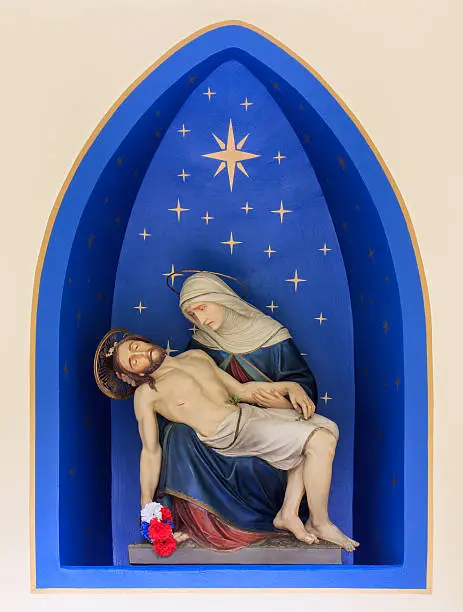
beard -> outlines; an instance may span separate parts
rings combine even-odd
[[[149,375],[155,372],[160,366],[163,362],[167,354],[165,350],[161,346],[154,345],[150,352],[150,364],[143,370],[143,374]]]

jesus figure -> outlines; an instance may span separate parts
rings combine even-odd
[[[219,368],[211,357],[201,350],[189,350],[175,357],[168,356],[163,348],[142,337],[128,334],[114,346],[111,356],[113,369],[119,377],[136,387],[134,405],[142,446],[140,465],[141,507],[153,499],[158,483],[161,466],[161,448],[158,435],[157,414],[175,423],[182,423],[193,429],[200,440],[219,454],[226,456],[256,456],[281,470],[290,471],[297,476],[289,480],[284,503],[297,510],[288,515],[283,509],[275,518],[275,526],[292,532],[298,539],[308,544],[318,542],[318,538],[337,544],[351,553],[359,544],[346,535],[330,521],[328,514],[328,500],[331,482],[332,464],[339,433],[335,423],[320,415],[313,414],[314,406],[301,385],[293,382],[253,382],[241,383]],[[291,408],[259,407],[259,397],[269,397],[269,392],[277,400],[286,397],[291,404]],[[298,515],[298,507],[305,493],[310,513],[309,521],[304,525]]]

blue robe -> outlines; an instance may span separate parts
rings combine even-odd
[[[262,532],[274,531],[273,520],[283,502],[287,478],[286,472],[274,468],[261,459],[253,457],[224,457],[210,449],[201,442],[191,428],[183,424],[171,423],[160,417],[159,422],[163,458],[157,497],[165,504],[170,505],[169,495],[173,495],[196,503],[241,529]],[[316,405],[318,393],[315,379],[293,340],[289,338],[275,345],[242,355],[232,355],[226,352],[207,348],[192,339],[186,349],[201,349],[208,353],[222,369],[226,370],[233,356],[253,381],[294,381],[301,385]],[[300,516],[307,517],[307,507],[303,503]]]

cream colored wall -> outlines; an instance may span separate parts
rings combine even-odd
[[[2,325],[1,371],[3,399],[0,411],[0,609],[79,611],[83,605],[90,611],[104,606],[116,612],[131,608],[168,606],[174,611],[187,604],[191,611],[219,605],[225,610],[252,608],[275,610],[286,605],[326,610],[387,611],[462,610],[463,602],[461,506],[463,501],[461,473],[463,416],[461,393],[462,289],[456,278],[462,265],[461,249],[463,226],[461,176],[462,157],[461,6],[459,0],[239,0],[224,2],[206,0],[0,0],[0,137],[1,277],[3,286],[0,313]],[[121,92],[168,48],[200,27],[226,19],[241,19],[256,25],[280,39],[319,71],[356,114],[377,146],[401,189],[416,231],[429,284],[434,333],[435,403],[435,492],[434,595],[342,593],[268,594],[34,594],[29,594],[28,511],[29,320],[35,265],[50,210],[70,167],[90,133]]]

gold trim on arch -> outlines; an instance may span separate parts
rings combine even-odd
[[[185,45],[206,33],[225,26],[242,26],[260,35],[277,46],[298,62],[315,77],[334,98],[357,127],[375,156],[387,178],[398,201],[407,226],[417,263],[424,302],[426,329],[428,395],[428,510],[427,575],[426,589],[309,588],[207,589],[208,592],[248,592],[252,591],[267,592],[347,592],[392,593],[432,593],[433,534],[433,384],[432,367],[432,326],[429,294],[421,254],[412,221],[400,191],[385,162],[366,130],[348,106],[336,93],[323,77],[301,57],[272,35],[257,27],[241,20],[226,20],[203,27],[177,43],[140,75],[122,94],[109,109],[90,135],[73,164],[60,190],[48,219],[37,262],[34,279],[31,313],[30,354],[30,479],[29,487],[30,503],[30,564],[31,592],[122,592],[151,591],[159,593],[170,592],[205,592],[202,588],[170,589],[141,589],[135,588],[109,589],[49,588],[37,589],[36,584],[35,514],[35,371],[36,349],[35,345],[39,286],[45,256],[53,226],[64,195],[82,160],[103,128],[118,108],[139,84],[164,62]]]

